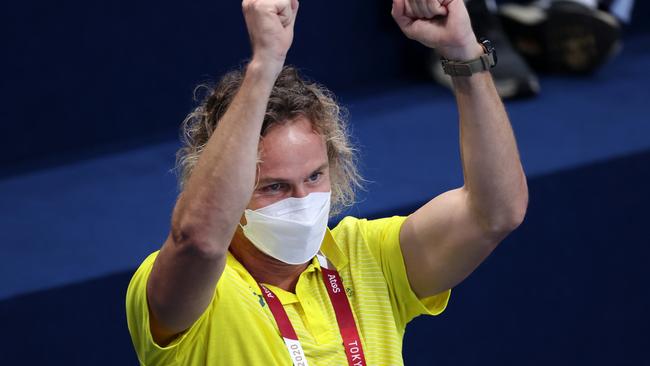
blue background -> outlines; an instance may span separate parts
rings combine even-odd
[[[211,81],[249,57],[248,43],[239,2],[96,2],[73,2],[12,2],[3,4],[0,19],[3,46],[0,121],[0,231],[3,235],[0,244],[0,364],[122,365],[137,364],[126,326],[123,297],[132,272],[146,255],[159,248],[167,233],[177,189],[173,169],[179,123],[193,105],[192,90],[200,82]],[[409,325],[403,353],[407,364],[470,365],[650,365],[650,315],[650,241],[646,230],[650,216],[650,121],[647,110],[650,99],[650,30],[644,19],[649,13],[647,3],[638,2],[632,26],[627,29],[623,53],[591,77],[541,76],[542,94],[536,99],[506,102],[530,183],[530,206],[526,220],[469,279],[455,289],[448,310],[440,317],[420,318]],[[389,16],[390,2],[334,2],[302,2],[289,61],[310,77],[330,87],[349,110],[353,133],[362,153],[362,169],[369,182],[350,215],[370,217],[409,213],[435,195],[461,184],[457,123],[453,96],[425,77],[426,50],[401,35]]]

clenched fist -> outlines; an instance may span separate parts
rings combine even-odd
[[[243,0],[242,7],[251,43],[253,55],[253,59],[266,65],[281,69],[284,63],[285,58],[293,40],[293,35],[294,25],[299,4],[297,0]]]
[[[416,40],[428,47],[437,49],[442,56],[451,60],[467,61],[478,57],[483,53],[483,49],[478,43],[471,26],[470,19],[463,0],[393,0],[392,15],[403,32],[408,38]]]

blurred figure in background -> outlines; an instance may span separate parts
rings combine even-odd
[[[529,97],[538,94],[540,89],[536,71],[570,74],[591,74],[619,51],[621,47],[621,24],[630,22],[634,0],[539,0],[523,4],[510,2],[497,5],[496,0],[465,0],[477,36],[486,37],[493,41],[497,51],[500,67],[492,71],[499,94],[503,98]],[[444,85],[450,86],[450,80],[440,66],[439,57],[434,51],[431,64],[431,72],[435,80]]]

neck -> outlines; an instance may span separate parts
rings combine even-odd
[[[238,229],[233,239],[229,249],[233,255],[248,271],[258,283],[262,283],[269,284],[290,292],[295,293],[295,289],[299,276],[308,267],[309,262],[297,265],[287,264],[265,254],[258,249],[244,236],[242,232]]]

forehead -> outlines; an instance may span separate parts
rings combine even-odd
[[[273,125],[268,128],[264,137],[260,140],[259,151],[260,160],[259,169],[261,177],[272,175],[278,177],[289,177],[308,174],[327,162],[327,150],[324,137],[314,129],[313,125],[306,117],[300,117],[283,123]]]

